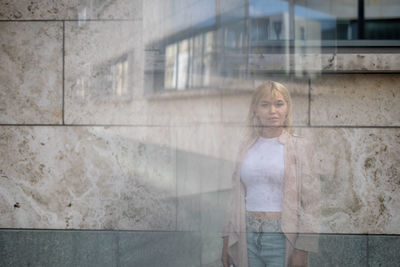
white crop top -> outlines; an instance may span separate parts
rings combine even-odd
[[[282,208],[284,169],[284,145],[278,141],[278,137],[274,138],[267,138],[259,137],[256,143],[249,150],[241,166],[240,172],[242,181],[246,187],[246,209],[249,211],[276,212],[281,212]]]

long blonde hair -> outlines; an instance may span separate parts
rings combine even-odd
[[[247,127],[246,142],[253,140],[261,135],[262,129],[261,124],[259,120],[256,116],[255,112],[261,98],[262,98],[267,94],[276,94],[277,92],[281,93],[287,104],[288,108],[288,114],[283,126],[289,133],[293,133],[292,126],[292,103],[290,94],[288,90],[285,86],[280,83],[272,81],[267,81],[257,87],[255,91],[253,92],[250,106],[247,119]]]

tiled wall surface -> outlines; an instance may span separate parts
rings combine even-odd
[[[216,261],[212,263],[205,263],[204,257],[210,256],[219,257],[220,248],[210,247],[206,240],[197,232],[192,231],[188,232],[126,231],[78,231],[74,230],[66,231],[52,230],[0,230],[0,265],[5,266],[142,266],[187,266],[191,267],[200,266],[223,266]],[[374,236],[334,234],[336,235],[321,235],[319,252],[310,254],[309,267],[330,266],[397,266],[399,259],[397,249],[399,245],[399,236],[378,235]],[[205,250],[209,254],[204,254]]]
[[[0,2],[0,229],[0,265],[11,266],[62,266],[67,265],[126,266],[146,262],[152,266],[218,266],[221,245],[220,232],[236,154],[244,128],[251,92],[261,81],[236,81],[219,77],[219,89],[206,91],[151,94],[145,91],[145,44],[156,35],[168,31],[151,20],[153,13],[151,1],[36,1],[15,1]],[[296,132],[312,141],[321,164],[323,201],[322,232],[330,234],[321,238],[321,252],[311,258],[312,267],[328,261],[333,266],[387,265],[399,258],[391,248],[396,247],[400,230],[400,112],[397,104],[400,99],[400,53],[355,53],[314,53],[290,57],[292,75],[282,75],[287,55],[270,55],[254,58],[252,62],[265,70],[278,72],[264,77],[284,83],[291,91],[294,107],[293,120]],[[112,72],[124,72],[123,79],[113,85]],[[73,229],[82,231],[38,231],[33,229]],[[109,64],[117,64],[121,69],[110,70]],[[334,258],[330,252],[333,248],[340,249]],[[173,257],[178,253],[187,253],[188,257]],[[88,230],[134,230],[130,231],[83,231]],[[311,75],[295,76],[304,71]],[[28,231],[11,230],[20,228],[32,229]]]

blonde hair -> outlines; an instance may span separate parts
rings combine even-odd
[[[247,141],[252,140],[257,137],[261,136],[262,129],[261,124],[259,120],[256,116],[255,112],[261,98],[268,94],[276,95],[277,92],[281,93],[288,106],[288,114],[283,126],[289,133],[293,133],[292,126],[292,103],[290,94],[288,90],[285,86],[280,83],[272,81],[269,81],[264,83],[257,87],[255,91],[253,92],[251,102],[247,119]]]

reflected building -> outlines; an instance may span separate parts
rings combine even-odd
[[[220,266],[221,234],[224,210],[231,187],[231,177],[253,90],[266,79],[281,82],[290,90],[294,106],[293,121],[295,132],[314,142],[323,171],[321,175],[323,206],[321,252],[313,255],[310,266],[366,266],[395,265],[398,261],[400,218],[399,162],[400,158],[400,112],[397,107],[400,100],[400,4],[397,0],[110,0],[63,1],[10,1],[0,4],[0,58],[4,63],[0,69],[1,150],[4,155],[0,168],[0,240],[6,244],[0,254],[0,266],[13,261],[22,266],[33,264],[55,266],[75,265],[136,266]],[[110,231],[69,231],[69,229],[114,230]],[[35,231],[39,229],[64,229],[57,230]]]
[[[148,18],[147,22],[157,34],[150,33],[146,42],[146,58],[145,62],[147,91],[177,90],[224,87],[221,81],[228,77],[238,79],[257,79],[268,73],[278,73],[289,74],[294,73],[298,76],[310,75],[323,72],[329,63],[323,54],[349,53],[349,49],[358,50],[365,48],[390,48],[398,45],[398,36],[400,4],[395,1],[340,1],[336,0],[326,1],[244,0],[229,1],[223,0],[191,1],[179,1],[169,0],[162,4],[151,6],[159,7],[158,16]],[[383,7],[391,11],[387,13],[383,12]]]

